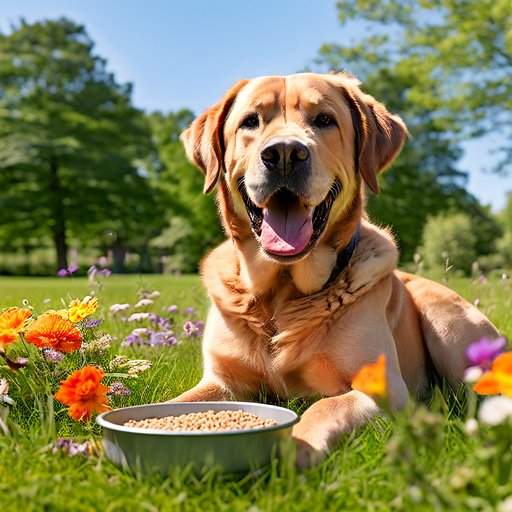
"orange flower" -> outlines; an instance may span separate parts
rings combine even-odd
[[[366,394],[373,397],[382,399],[386,398],[387,392],[386,359],[385,355],[381,354],[375,362],[363,366],[355,375],[352,382],[352,388],[361,391]]]
[[[62,318],[59,314],[53,313],[45,313],[30,324],[25,334],[25,339],[30,343],[42,348],[52,348],[61,352],[67,353],[72,352],[80,348],[81,344],[81,333],[76,329],[71,321]]]
[[[487,395],[502,394],[512,396],[512,352],[504,352],[495,358],[492,364],[491,370],[483,374],[475,384],[473,388],[476,393],[483,395]]]
[[[0,313],[0,347],[2,347],[16,341],[18,333],[21,332],[27,320],[32,314],[31,310],[23,308],[11,307]]]
[[[69,406],[68,415],[76,421],[85,421],[90,419],[93,413],[100,413],[109,410],[107,393],[108,387],[100,383],[105,374],[102,370],[91,365],[88,365],[81,369],[74,371],[61,385],[55,396],[58,401]]]

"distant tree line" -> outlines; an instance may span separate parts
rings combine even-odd
[[[130,84],[120,84],[108,69],[106,61],[95,53],[94,44],[84,27],[66,18],[30,23],[22,20],[6,34],[0,34],[0,273],[51,273],[70,264],[70,256],[78,253],[83,272],[97,256],[109,254],[114,272],[195,272],[202,255],[223,238],[213,197],[202,195],[202,176],[187,161],[178,136],[195,116],[190,110],[146,113],[132,105]],[[403,263],[411,262],[419,248],[438,247],[424,242],[424,228],[429,219],[461,214],[454,224],[471,233],[471,257],[492,259],[496,253],[512,255],[512,220],[506,211],[498,218],[465,190],[467,175],[457,167],[463,140],[489,131],[491,116],[505,124],[510,121],[512,84],[499,84],[491,76],[502,77],[504,64],[511,71],[510,47],[499,38],[501,18],[487,24],[475,15],[473,27],[476,50],[460,49],[454,62],[454,31],[459,30],[458,38],[470,37],[456,1],[421,3],[421,7],[452,15],[437,17],[437,27],[415,22],[415,1],[346,0],[337,3],[341,24],[360,17],[382,28],[363,41],[346,46],[327,44],[320,49],[314,68],[322,71],[348,69],[362,79],[365,89],[405,118],[412,136],[399,159],[382,179],[382,194],[369,198],[369,213],[375,221],[392,226],[400,244]],[[486,92],[478,94],[471,77],[484,68],[482,75],[488,82]],[[33,256],[44,251],[55,254],[51,267],[38,265]],[[504,2],[469,0],[482,11]],[[506,173],[505,157],[494,170]],[[512,148],[500,148],[504,155]],[[509,261],[504,255],[499,264]]]

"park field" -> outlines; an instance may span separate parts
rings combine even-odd
[[[471,435],[465,432],[465,400],[435,393],[429,407],[414,405],[392,420],[379,418],[362,430],[346,437],[328,459],[319,466],[303,472],[295,470],[291,457],[277,462],[260,473],[233,477],[211,471],[200,476],[178,471],[165,478],[155,477],[146,479],[124,473],[108,462],[102,455],[70,457],[61,453],[52,453],[49,447],[58,436],[82,439],[99,438],[99,429],[91,424],[79,424],[58,413],[54,419],[16,404],[11,410],[12,432],[10,436],[0,435],[0,511],[7,511],[185,511],[324,511],[451,510],[506,511],[504,502],[512,493],[509,456],[502,449],[495,429],[483,427]],[[115,403],[121,406],[168,400],[196,383],[201,373],[200,339],[180,337],[176,346],[119,347],[133,326],[111,319],[107,311],[113,303],[136,303],[138,290],[159,290],[160,296],[154,304],[160,310],[175,303],[178,307],[173,327],[179,334],[188,314],[204,321],[207,301],[197,276],[113,276],[104,281],[98,292],[100,307],[95,317],[105,319],[99,329],[116,337],[112,351],[134,358],[151,360],[152,368],[130,383],[132,394]],[[0,307],[19,306],[26,300],[38,311],[61,307],[75,297],[82,297],[90,291],[85,278],[0,278]],[[499,278],[475,281],[453,276],[447,284],[479,306],[505,335],[512,336],[512,282]],[[300,412],[306,404],[296,400],[286,404]],[[187,307],[194,308],[194,313],[184,313]],[[0,367],[4,377],[9,371]]]

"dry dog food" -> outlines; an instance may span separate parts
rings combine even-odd
[[[125,426],[149,429],[157,429],[171,431],[204,431],[208,432],[251,429],[269,427],[277,424],[276,420],[264,419],[241,410],[224,410],[218,411],[208,410],[208,411],[156,418],[149,418],[141,420],[130,420],[124,424]]]

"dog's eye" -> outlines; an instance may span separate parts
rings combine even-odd
[[[331,115],[324,113],[320,113],[315,117],[314,122],[313,120],[315,126],[319,128],[325,128],[330,127],[336,125],[336,121],[335,120]]]
[[[253,129],[257,128],[259,125],[259,119],[258,114],[254,113],[250,114],[244,118],[240,125],[240,128]]]

